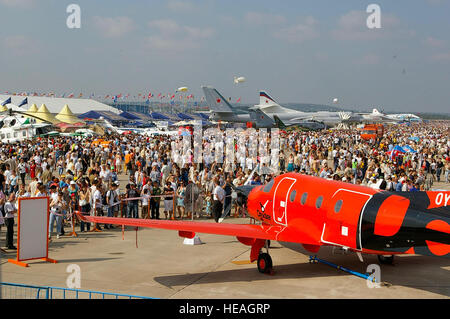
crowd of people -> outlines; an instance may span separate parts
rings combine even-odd
[[[224,163],[218,163],[213,157],[196,164],[192,156],[174,160],[173,150],[177,137],[157,135],[151,137],[135,134],[107,136],[103,139],[75,137],[57,137],[41,138],[10,144],[0,144],[0,224],[5,224],[7,230],[6,247],[14,250],[13,239],[14,214],[17,210],[17,197],[50,196],[49,238],[53,237],[55,222],[57,239],[65,233],[64,227],[70,221],[75,220],[81,232],[90,231],[101,231],[115,226],[86,223],[73,218],[73,211],[100,216],[157,219],[161,218],[174,219],[213,217],[217,221],[221,215],[231,214],[244,216],[245,210],[233,201],[232,191],[235,186],[264,184],[282,172],[295,172],[392,191],[414,191],[431,189],[434,182],[449,182],[450,164],[450,145],[448,124],[443,121],[424,124],[388,126],[383,137],[377,140],[363,140],[357,130],[290,131],[280,133],[279,158],[276,168],[260,164],[260,156],[249,157],[245,160],[225,158]],[[204,136],[202,143],[204,149],[212,149],[213,153],[231,146],[237,150],[239,146],[237,139],[230,141],[222,129],[224,138],[221,142]],[[396,145],[403,146],[409,145],[408,152],[400,153],[392,151]],[[267,140],[267,149],[270,154],[270,135]],[[244,143],[251,142],[248,135]]]

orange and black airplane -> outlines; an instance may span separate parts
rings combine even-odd
[[[317,253],[322,246],[333,246],[358,253],[375,254],[382,263],[391,263],[395,254],[415,254],[446,257],[450,256],[450,191],[404,192],[393,192],[377,190],[368,187],[293,173],[287,173],[274,178],[265,185],[236,187],[238,200],[246,205],[249,215],[260,221],[260,225],[252,224],[238,224],[183,221],[151,220],[86,216],[76,213],[81,220],[98,223],[177,230],[181,237],[192,238],[198,233],[205,233],[234,236],[243,244],[251,246],[250,262],[257,260],[258,270],[263,273],[272,271],[272,261],[270,255],[261,251],[264,246],[268,249],[269,240],[302,244],[310,253]]]

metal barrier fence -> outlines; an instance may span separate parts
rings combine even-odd
[[[0,282],[0,299],[156,299],[154,298],[141,296],[94,291],[78,289],[64,288],[60,287],[38,286],[13,283]]]

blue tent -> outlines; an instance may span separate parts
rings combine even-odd
[[[122,117],[123,117],[128,120],[140,120],[140,117],[137,116],[129,112],[123,112],[119,115]]]
[[[203,113],[198,113],[198,115],[202,118],[206,120],[209,120],[209,116],[207,114]]]
[[[153,112],[149,115],[153,118],[151,119],[158,120],[169,120],[170,118],[160,113],[154,112]]]
[[[83,119],[89,118],[92,119],[98,119],[102,117],[107,120],[116,124],[119,124],[128,122],[129,120],[117,114],[110,111],[91,111],[84,113],[77,116],[78,118]]]
[[[177,116],[182,120],[193,120],[194,118],[186,114],[182,113],[178,113]]]

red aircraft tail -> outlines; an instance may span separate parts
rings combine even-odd
[[[363,248],[370,251],[418,254],[450,258],[450,205],[450,191],[437,192],[381,192],[374,195],[367,205],[361,218],[361,244]]]

